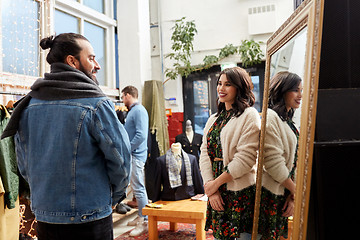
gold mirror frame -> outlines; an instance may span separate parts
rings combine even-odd
[[[256,193],[253,225],[252,240],[256,240],[258,227],[259,211],[261,196],[262,176],[264,156],[263,151],[265,136],[265,131],[269,91],[271,56],[276,53],[279,49],[296,36],[300,31],[306,27],[308,28],[307,35],[303,84],[303,94],[301,112],[301,119],[298,154],[298,162],[296,172],[296,182],[295,209],[293,221],[293,230],[290,239],[306,239],[307,225],[310,191],[314,136],[316,115],[317,95],[319,71],[321,47],[324,0],[305,0],[288,19],[269,39],[267,43],[267,51],[262,114],[258,164],[256,184]]]

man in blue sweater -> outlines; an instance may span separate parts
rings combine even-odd
[[[136,226],[135,229],[130,232],[130,236],[138,236],[148,231],[147,218],[146,216],[142,215],[142,210],[148,202],[147,192],[146,191],[144,177],[144,168],[147,157],[147,141],[149,125],[149,120],[147,111],[138,101],[138,91],[136,87],[132,86],[128,86],[123,89],[121,98],[129,111],[126,118],[125,127],[130,139],[132,160],[130,181],[138,206],[139,211],[136,219],[128,223],[129,226]]]

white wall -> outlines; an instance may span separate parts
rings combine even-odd
[[[262,34],[249,36],[248,29],[248,8],[253,7],[274,4],[276,11],[276,30],[294,11],[293,1],[285,0],[190,0],[149,0],[151,5],[150,10],[150,22],[155,23],[160,23],[158,27],[151,28],[152,62],[152,77],[155,79],[161,79],[166,80],[161,73],[167,68],[171,68],[172,64],[170,60],[165,58],[161,62],[161,52],[165,55],[171,52],[171,39],[172,29],[175,20],[185,17],[187,21],[194,20],[198,31],[194,41],[194,52],[192,56],[192,62],[194,65],[202,63],[203,58],[207,55],[218,55],[220,49],[230,43],[237,46],[241,44],[241,40],[250,39],[264,42],[262,48],[265,54],[265,44],[271,33]],[[167,102],[167,108],[171,108],[173,112],[183,112],[182,81],[180,77],[175,81],[168,81],[164,86],[165,98],[176,97],[176,105],[171,105]],[[233,61],[240,62],[239,57],[233,57],[227,61]]]
[[[119,71],[120,85],[119,83],[120,92],[126,85],[132,85],[138,88],[140,95],[140,101],[141,99],[141,94],[144,83],[147,80],[151,80],[151,63],[150,40],[149,17],[149,0],[118,0],[117,9],[119,48]]]

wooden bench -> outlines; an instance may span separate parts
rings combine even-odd
[[[170,222],[170,231],[177,231],[177,223],[187,223],[196,224],[196,240],[205,240],[205,224],[206,216],[207,202],[203,201],[193,201],[189,199],[184,200],[174,201],[158,201],[154,203],[159,204],[163,204],[163,208],[152,208],[146,207],[142,209],[142,214],[148,216],[149,240],[158,240],[158,235],[157,222],[160,221]]]

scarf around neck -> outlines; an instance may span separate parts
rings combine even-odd
[[[169,178],[169,180],[171,188],[174,188],[182,186],[181,175],[182,174],[179,174],[177,162],[170,148],[166,153],[166,166],[168,170]],[[192,186],[193,184],[191,170],[191,166],[188,154],[183,150],[181,150],[182,156],[183,160],[184,159],[186,174],[187,186]]]
[[[31,91],[24,97],[17,102],[13,113],[7,126],[1,135],[1,139],[15,135],[18,129],[22,112],[28,105],[32,97],[33,98],[50,101],[55,100],[61,100],[83,98],[89,98],[104,97],[106,96],[95,81],[88,77],[83,72],[63,63],[53,63],[51,66],[51,73],[45,73],[45,77],[37,79],[31,87]]]

